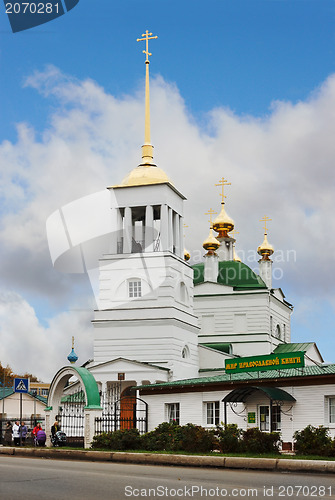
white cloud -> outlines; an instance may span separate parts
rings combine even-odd
[[[75,334],[76,342],[75,351],[79,357],[79,362],[83,362],[92,356],[92,327],[90,323],[92,313],[85,311],[64,312],[51,319],[47,327],[43,327],[40,323],[33,308],[19,295],[13,292],[1,292],[0,297],[0,329],[2,333],[2,360],[10,365],[14,372],[21,374],[25,372],[32,373],[45,380],[50,380],[57,370],[62,366],[68,364],[67,357],[71,350],[71,336]]]
[[[210,207],[220,211],[219,189],[213,186],[223,175],[233,183],[227,190],[227,211],[234,220],[238,231],[237,250],[255,250],[263,238],[260,219],[265,213],[271,217],[269,239],[276,248],[278,257],[293,249],[290,260],[276,263],[283,271],[283,278],[277,285],[291,290],[290,302],[307,297],[326,302],[330,313],[335,294],[333,288],[335,261],[335,220],[333,216],[335,142],[332,137],[335,124],[335,76],[331,76],[311,96],[307,102],[274,102],[266,117],[237,116],[228,109],[220,108],[209,111],[205,123],[198,123],[189,113],[176,87],[167,83],[159,76],[151,82],[152,104],[151,118],[155,160],[168,174],[174,183],[188,198],[185,209],[187,229],[186,245],[190,251],[202,251],[201,245],[208,233],[207,216],[203,215]],[[87,289],[80,277],[62,275],[52,268],[46,241],[45,222],[51,213],[65,204],[118,182],[139,163],[143,132],[144,106],[142,89],[132,96],[112,97],[92,80],[81,81],[65,76],[56,68],[50,67],[29,77],[27,84],[41,93],[41,99],[51,103],[49,126],[39,135],[28,124],[19,124],[16,144],[4,140],[0,146],[1,182],[0,257],[1,289],[10,293],[3,295],[1,319],[8,330],[1,329],[4,362],[17,363],[9,350],[16,330],[15,343],[24,337],[24,344],[31,359],[35,359],[35,342],[19,325],[18,317],[23,325],[31,323],[34,332],[42,338],[52,331],[55,352],[68,351],[68,337],[75,334],[80,349],[80,332],[86,329],[81,318],[68,331],[66,341],[62,328],[75,319],[75,314],[60,312],[86,300]],[[47,308],[49,327],[43,328],[38,321],[41,306]],[[10,312],[14,306],[21,309],[16,319]],[[63,356],[55,357],[54,373]],[[34,362],[29,371],[39,370],[39,364]],[[257,262],[247,262],[254,268]]]

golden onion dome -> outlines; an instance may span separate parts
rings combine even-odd
[[[186,262],[190,260],[190,256],[191,257],[189,252],[187,251],[189,250],[184,249],[184,259]]]
[[[216,251],[220,245],[220,242],[216,239],[214,235],[213,234],[212,229],[211,227],[208,238],[203,242],[203,248],[210,254]]]
[[[258,247],[257,252],[260,256],[261,255],[263,260],[269,260],[269,258],[274,252],[274,248],[268,241],[267,237],[267,233],[265,233],[264,236],[264,240],[262,244]]]
[[[132,186],[147,185],[156,184],[171,183],[171,181],[163,170],[153,164],[149,165],[144,165],[142,164],[133,169],[123,180],[120,185],[124,187],[127,186]]]
[[[242,262],[241,260],[236,253],[235,249],[235,245],[233,245],[233,260],[236,262]]]
[[[234,221],[229,216],[226,212],[224,207],[224,203],[222,203],[222,208],[220,213],[214,221],[213,224],[213,229],[220,234],[218,234],[218,237],[222,238],[223,237],[228,237],[228,232],[232,231],[234,228]]]

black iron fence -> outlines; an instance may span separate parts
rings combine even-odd
[[[95,435],[105,432],[112,432],[117,430],[137,428],[140,434],[145,434],[148,430],[148,406],[146,402],[138,398],[126,396],[127,397],[122,398],[115,402],[110,402],[110,404],[105,404],[102,417],[97,417],[95,420]]]
[[[66,434],[67,438],[66,442],[67,446],[80,447],[84,447],[84,417],[85,397],[82,390],[78,390],[78,391],[63,398],[62,405],[59,409],[57,419],[60,424],[61,430]]]
[[[45,417],[32,416],[29,418],[24,418],[24,422],[28,430],[28,432],[24,444],[29,445],[34,445],[34,440],[32,435],[32,431],[35,426],[39,423],[41,424],[43,431],[44,429],[48,434],[48,430],[45,430],[45,421]],[[12,426],[16,421],[20,422],[20,417],[0,419],[0,444],[4,445],[5,443],[4,437],[7,424],[9,422]],[[13,445],[13,439],[11,443]]]

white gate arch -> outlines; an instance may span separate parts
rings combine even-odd
[[[82,367],[67,366],[62,368],[57,372],[52,381],[50,386],[48,398],[48,404],[45,410],[46,414],[46,423],[47,445],[50,446],[50,429],[58,413],[64,389],[71,377],[75,376],[80,382],[85,396],[84,417],[84,447],[88,448],[92,441],[94,434],[95,417],[101,417],[102,413],[102,408],[100,404],[100,395],[98,386],[94,377],[87,369]]]

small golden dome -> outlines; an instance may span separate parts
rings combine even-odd
[[[264,236],[264,240],[262,244],[258,247],[257,252],[260,256],[261,255],[263,260],[269,260],[269,258],[274,252],[274,247],[268,242],[267,237],[267,233],[265,233]]]
[[[190,256],[191,257],[189,252],[187,251],[189,250],[184,249],[184,259],[186,262],[190,260]]]
[[[236,253],[235,249],[235,245],[233,245],[233,260],[236,262],[242,262],[241,260]]]
[[[135,168],[125,177],[121,183],[121,186],[131,186],[146,185],[167,183],[171,183],[171,181],[163,170],[152,164],[150,165],[140,165]]]
[[[218,248],[220,246],[220,242],[214,237],[211,227],[208,238],[203,242],[203,247],[208,253],[209,254],[215,253],[215,252]]]
[[[222,238],[223,237],[228,237],[228,232],[232,231],[234,228],[234,221],[230,218],[226,212],[224,207],[224,203],[222,203],[222,208],[220,213],[213,223],[213,229],[220,234],[218,234],[218,237]]]

